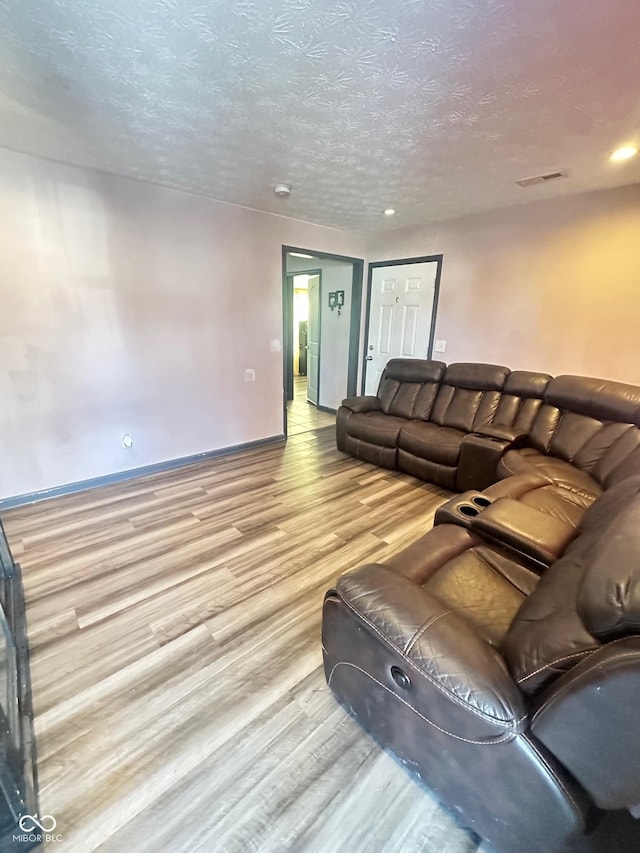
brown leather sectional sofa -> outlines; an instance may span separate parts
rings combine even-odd
[[[323,618],[323,652],[327,682],[338,699],[382,743],[393,751],[475,831],[498,852],[640,850],[640,831],[629,815],[640,812],[640,387],[582,377],[551,377],[493,366],[394,360],[385,369],[377,397],[347,399],[338,413],[338,447],[370,461],[404,470],[452,489],[463,490],[437,510],[434,528],[388,561],[346,572],[326,595]]]

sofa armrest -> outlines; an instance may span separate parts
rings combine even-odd
[[[456,489],[460,491],[473,490],[482,490],[496,481],[498,464],[504,453],[510,447],[510,441],[470,433],[465,435],[462,442],[456,477]]]
[[[379,398],[375,396],[358,396],[354,397],[348,398],[342,400],[342,406],[343,406],[355,413],[362,413],[372,411],[380,410],[381,407]]]
[[[509,673],[500,653],[480,636],[473,627],[414,582],[383,565],[371,564],[341,576],[337,584],[336,593],[353,614],[368,626],[371,632],[396,653],[409,681],[426,679],[431,697],[425,712],[447,722],[449,728],[457,725],[458,731],[451,736],[490,741],[496,738],[511,737],[525,728],[527,711],[524,697]]]
[[[567,522],[511,498],[500,498],[470,520],[470,527],[473,532],[497,542],[547,567],[560,558],[577,533],[576,528]]]
[[[507,442],[512,445],[515,444],[520,444],[524,442],[528,439],[528,433],[521,429],[505,425],[497,424],[491,424],[480,427],[474,430],[474,434]]]

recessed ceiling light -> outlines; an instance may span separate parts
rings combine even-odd
[[[637,147],[630,145],[625,145],[617,149],[610,155],[610,159],[615,162],[623,161],[629,159],[638,153]]]
[[[389,208],[384,210],[384,215],[387,216],[392,216],[396,213],[395,209],[391,208]]]
[[[315,256],[307,254],[295,252],[289,252],[289,256],[292,257],[302,258],[307,259],[313,259]]]

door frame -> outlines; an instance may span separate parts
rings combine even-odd
[[[297,247],[282,244],[282,306],[283,328],[283,374],[284,434],[287,434],[286,406],[288,401],[293,399],[293,279],[288,277],[297,274],[309,274],[309,270],[301,270],[294,273],[287,273],[287,253],[294,252],[312,255],[313,258],[343,261],[352,264],[352,289],[349,334],[349,343],[347,373],[347,397],[357,394],[357,378],[359,362],[360,333],[364,271],[364,259],[318,251],[307,247]],[[318,409],[336,414],[333,410],[318,405]],[[322,352],[322,341],[320,341],[319,365]],[[322,292],[320,288],[320,300],[322,300]],[[322,275],[320,281],[322,287]]]
[[[437,262],[434,290],[433,307],[429,335],[427,358],[432,358],[434,341],[443,259],[443,253],[425,256],[370,262],[368,266],[367,291],[364,335],[363,342],[363,365],[360,394],[365,394],[367,363],[367,346],[370,324],[370,310],[373,270],[377,268],[432,262]]]

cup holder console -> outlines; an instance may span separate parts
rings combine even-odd
[[[472,502],[475,506],[483,509],[489,507],[493,501],[491,499],[486,497],[483,495],[476,495],[471,498]]]
[[[463,504],[457,507],[457,511],[463,515],[467,517],[474,517],[478,515],[480,511],[477,507],[472,506],[469,504]]]
[[[454,497],[439,508],[435,514],[435,525],[447,523],[470,528],[472,519],[479,515],[483,510],[492,504],[492,499],[472,489]]]

